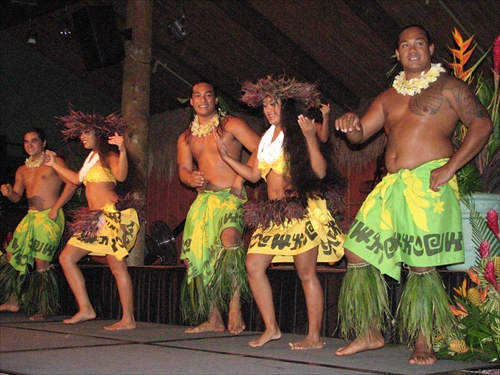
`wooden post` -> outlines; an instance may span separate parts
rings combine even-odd
[[[126,28],[132,30],[132,40],[125,42],[126,55],[124,65],[122,100],[122,114],[128,123],[128,133],[125,138],[130,155],[138,161],[137,171],[144,173],[140,177],[144,182],[144,189],[139,193],[142,198],[147,199],[148,138],[147,127],[149,119],[150,91],[152,27],[153,0],[127,0],[127,11]],[[141,223],[141,229],[134,249],[126,261],[130,265],[144,265],[145,237],[145,223]],[[138,178],[139,176],[129,176],[129,178]]]

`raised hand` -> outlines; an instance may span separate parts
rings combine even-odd
[[[220,136],[217,132],[214,132],[212,133],[214,138],[220,155],[223,160],[227,157],[228,157],[226,145],[223,142]]]
[[[126,150],[125,142],[124,137],[115,132],[114,135],[109,137],[108,139],[108,143],[111,144],[112,144],[117,146],[120,152],[125,152]]]
[[[5,197],[9,197],[12,193],[12,186],[9,184],[3,184],[0,189],[2,193]]]
[[[329,116],[331,110],[330,103],[326,104],[323,104],[322,102],[320,109],[321,112],[323,117],[324,118]]]
[[[302,132],[306,138],[315,137],[316,135],[316,127],[313,121],[307,117],[303,115],[299,115],[298,118],[298,123],[302,131]]]
[[[361,131],[361,125],[359,117],[354,113],[345,113],[344,115],[340,117],[335,120],[335,127],[337,131],[340,131],[346,133],[356,131]]]
[[[44,152],[43,159],[43,164],[48,166],[51,167],[53,167],[55,163],[56,165],[55,155],[51,152],[47,150],[47,151]]]

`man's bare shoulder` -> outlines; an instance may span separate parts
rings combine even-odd
[[[187,129],[181,133],[178,138],[178,144],[183,143],[187,142],[186,141],[186,136],[190,130],[188,129]]]
[[[242,118],[232,115],[227,115],[225,116],[226,120],[225,128],[230,127],[228,128],[243,126],[248,127],[248,125]]]
[[[445,75],[440,76],[437,81],[443,89],[444,90],[456,91],[457,90],[468,90],[470,89],[469,85],[460,79],[456,77],[452,76],[448,74],[443,74]]]
[[[29,168],[24,164],[20,166],[19,166],[16,171],[16,174],[23,175],[29,171]]]
[[[373,108],[379,106],[380,108],[384,107],[384,105],[393,103],[401,99],[401,97],[393,87],[390,87],[379,94],[372,102],[371,107]]]

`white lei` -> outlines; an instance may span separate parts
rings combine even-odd
[[[409,80],[406,80],[405,72],[401,71],[394,79],[393,86],[399,94],[412,96],[421,92],[421,90],[425,89],[429,87],[430,83],[435,82],[441,73],[446,71],[439,62],[438,64],[431,64],[431,67],[426,73],[422,72],[420,78],[413,78]]]
[[[200,124],[199,122],[198,115],[195,115],[190,127],[192,134],[197,137],[205,137],[210,134],[211,134],[214,129],[219,126],[220,121],[219,114],[216,113],[208,124]]]
[[[259,161],[263,161],[269,164],[273,162],[278,159],[282,152],[282,150],[284,135],[283,131],[281,131],[274,141],[272,140],[275,129],[275,125],[271,125],[262,138],[259,144],[257,157]]]
[[[33,159],[33,156],[28,157],[30,158],[25,159],[25,164],[27,168],[32,169],[37,168],[42,165],[42,164],[44,161],[46,152],[49,152],[55,156],[56,156],[56,153],[48,150],[47,150],[43,152],[39,158],[35,159]]]
[[[92,151],[87,157],[82,167],[79,172],[79,181],[82,182],[92,167],[100,160],[99,155],[99,154]],[[96,156],[95,157],[95,158],[92,157]]]

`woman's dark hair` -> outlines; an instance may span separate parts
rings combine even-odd
[[[282,100],[280,113],[281,119],[281,124],[284,134],[284,141],[283,145],[285,153],[285,159],[290,172],[289,183],[289,187],[285,193],[288,196],[294,196],[298,195],[305,206],[307,199],[316,197],[325,198],[325,194],[328,189],[334,189],[338,191],[345,188],[345,180],[336,169],[333,162],[333,153],[331,148],[321,146],[322,153],[327,163],[327,175],[322,179],[318,178],[311,167],[310,157],[306,141],[298,122],[298,116],[305,113],[300,102],[293,99]]]
[[[107,160],[108,155],[112,152],[117,154],[120,152],[119,151],[116,145],[109,144],[108,140],[109,136],[110,135],[104,134],[100,134],[102,135],[95,135],[95,139],[98,151],[99,156],[102,164],[106,167],[109,167]]]

